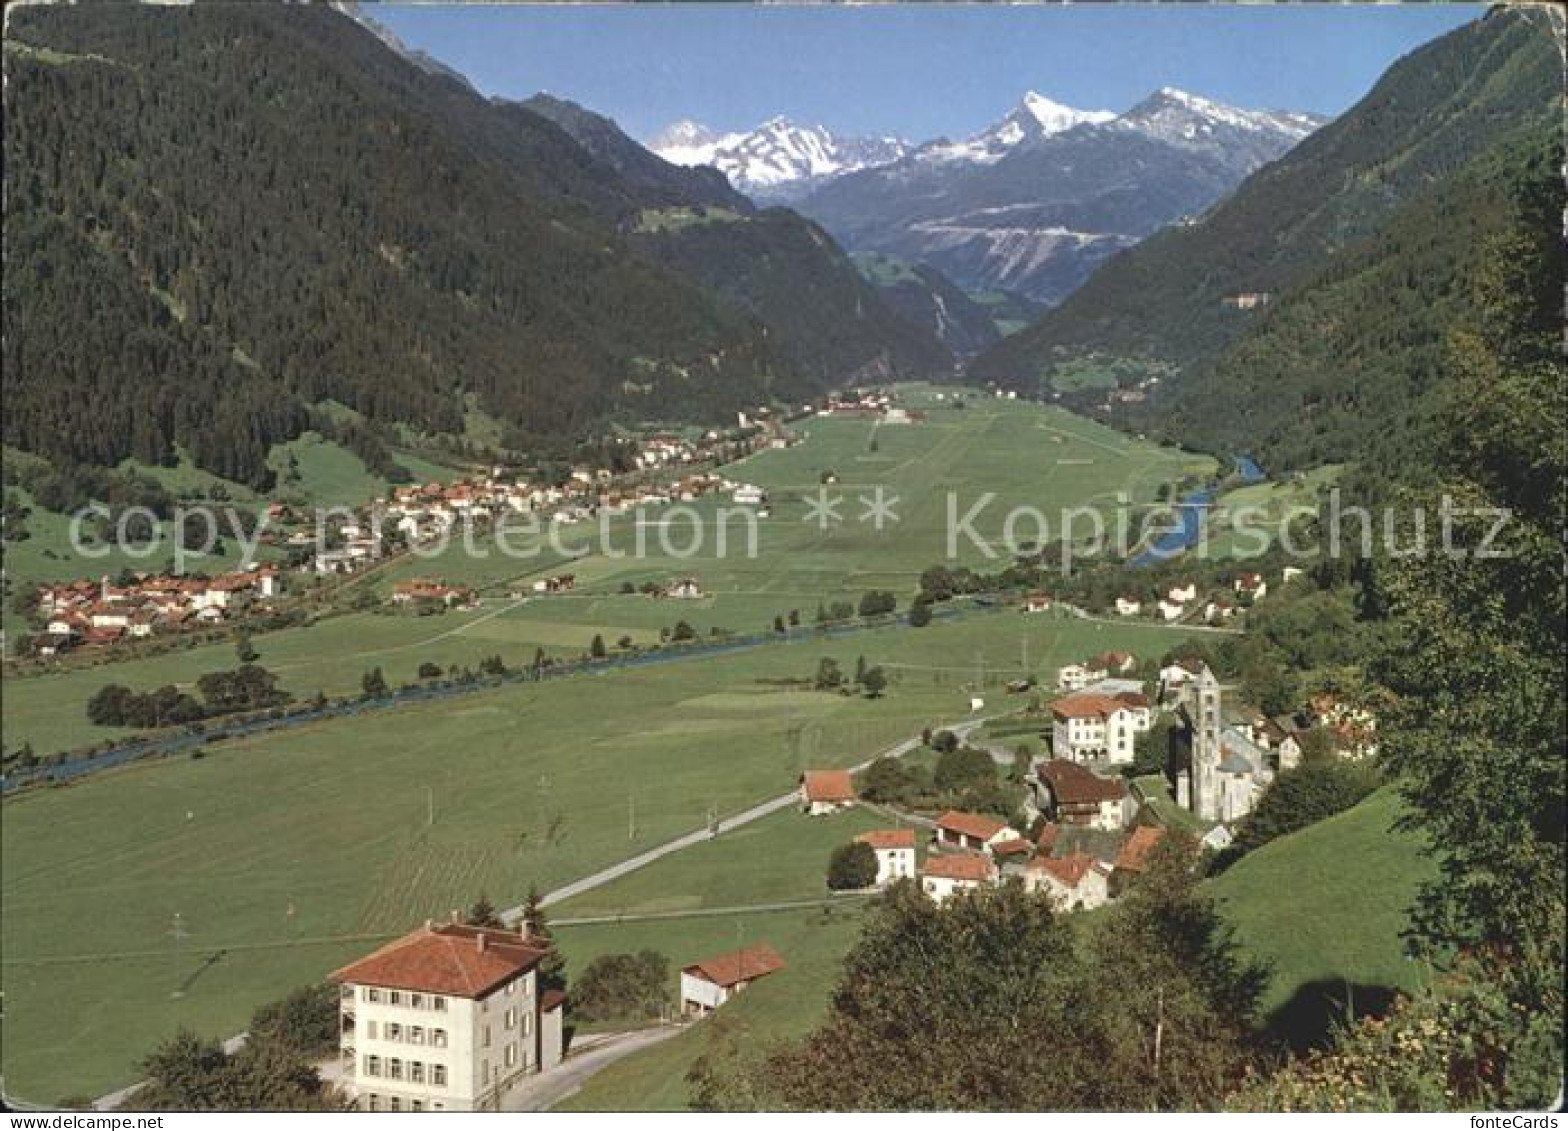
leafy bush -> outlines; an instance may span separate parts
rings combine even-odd
[[[669,1005],[669,963],[663,954],[650,950],[634,953],[605,954],[594,958],[577,978],[573,987],[571,1008],[575,1016],[589,1022],[616,1021],[636,1021],[659,1017]]]
[[[834,850],[830,858],[827,871],[827,883],[830,890],[839,891],[860,890],[874,885],[878,870],[878,865],[875,852],[870,845],[856,841],[841,846]]]

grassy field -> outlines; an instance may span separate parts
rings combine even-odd
[[[685,953],[701,958],[734,950],[738,945],[766,941],[786,959],[787,968],[754,984],[711,1019],[694,1025],[677,1036],[616,1063],[589,1080],[579,1092],[555,1106],[558,1111],[668,1111],[688,1108],[686,1073],[714,1039],[768,1042],[803,1035],[821,1020],[838,975],[840,961],[858,936],[862,914],[855,906],[829,909],[695,919],[677,925],[657,922],[606,926],[564,928],[560,933],[573,965],[598,953],[653,948],[669,955],[677,966]]]
[[[788,968],[751,988],[724,1011],[723,1033],[741,1024],[754,1039],[774,1040],[802,1033],[822,1016],[841,958],[858,934],[861,904],[852,902],[823,909],[744,913],[561,928],[561,942],[576,970],[597,954],[651,948],[668,956],[672,967],[672,994],[682,965],[744,945],[767,942],[785,958]],[[793,810],[773,816],[563,904],[557,911],[561,917],[712,909],[826,897],[824,875],[828,853],[863,830],[889,826],[886,819],[859,809],[829,817],[808,818]],[[685,1071],[707,1045],[716,1026],[708,1022],[605,1070],[560,1110],[666,1110],[686,1107]]]
[[[1393,788],[1385,788],[1350,810],[1271,843],[1246,856],[1209,885],[1225,914],[1236,926],[1243,947],[1273,964],[1274,975],[1264,1007],[1272,1011],[1288,1010],[1325,989],[1331,991],[1350,985],[1372,993],[1378,988],[1409,989],[1419,984],[1425,969],[1405,957],[1402,938],[1419,884],[1436,877],[1436,867],[1417,836],[1392,828],[1405,809]]]
[[[1040,670],[1110,646],[1152,655],[1182,638],[1179,630],[1100,625],[998,612],[922,629],[883,628],[846,641],[805,641],[727,656],[537,685],[516,686],[218,745],[201,758],[147,764],[5,801],[3,825],[4,975],[7,1009],[6,1080],[20,1096],[43,1098],[110,1089],[132,1077],[137,1056],[181,1023],[234,1032],[257,1002],[322,974],[351,950],[488,892],[500,902],[515,902],[532,882],[546,889],[705,823],[710,812],[729,813],[790,788],[803,767],[851,764],[928,725],[963,716],[977,651],[990,657],[987,680],[1000,680],[1025,647]],[[800,689],[786,682],[808,678],[821,654],[834,654],[847,669],[859,654],[888,668],[890,693],[875,702]],[[816,888],[822,869],[820,845],[809,848],[799,891]],[[80,932],[83,919],[112,924],[112,932]],[[729,899],[722,885],[696,894]]]
[[[931,390],[911,389],[908,400],[932,407],[928,424],[876,428],[866,422],[829,419],[810,422],[810,440],[789,450],[764,452],[726,470],[732,477],[765,485],[774,500],[770,517],[759,521],[755,555],[747,552],[744,520],[724,522],[729,539],[722,554],[713,534],[720,510],[740,511],[726,501],[706,500],[688,509],[709,533],[699,554],[682,556],[690,523],[666,511],[611,521],[608,541],[589,556],[569,560],[540,532],[509,530],[504,539],[481,538],[472,553],[459,541],[434,556],[413,556],[386,569],[382,590],[408,577],[429,576],[474,586],[487,596],[480,609],[424,618],[359,613],[257,639],[263,662],[297,694],[353,692],[365,670],[379,664],[392,684],[413,680],[421,662],[475,667],[485,655],[499,654],[511,665],[528,664],[539,647],[554,655],[579,655],[600,635],[611,648],[624,637],[644,646],[684,619],[704,638],[717,629],[740,633],[764,631],[792,610],[809,626],[820,604],[856,600],[869,588],[888,588],[906,602],[924,568],[945,559],[949,488],[964,485],[956,511],[964,515],[984,490],[997,496],[972,525],[989,539],[1000,535],[1008,507],[1030,504],[1054,519],[1056,509],[1080,502],[1111,505],[1118,491],[1144,500],[1176,472],[1213,466],[1203,459],[1139,443],[1072,415],[1032,405],[984,399],[961,411],[941,406]],[[116,734],[85,723],[85,699],[111,679],[136,688],[191,684],[201,673],[234,666],[233,648],[225,644],[16,684],[3,725],[8,745],[29,741],[40,754],[72,748]],[[347,470],[348,453],[304,439],[301,464],[326,498],[347,497],[367,485]],[[805,496],[818,490],[823,471],[836,473],[845,522],[822,529],[808,518]],[[709,595],[693,602],[620,593],[622,587],[688,575],[696,577]],[[509,595],[542,575],[569,569],[579,577],[576,591],[517,603]],[[896,499],[897,520],[880,531],[860,521],[860,495],[880,487]],[[1009,558],[986,559],[967,539],[959,539],[960,561],[999,569]],[[565,549],[587,544],[596,531],[586,524],[564,530]],[[639,531],[647,552],[637,555]],[[502,554],[503,543],[521,556]]]
[[[1419,983],[1423,970],[1403,957],[1401,937],[1417,884],[1433,874],[1416,841],[1391,829],[1401,805],[1386,789],[1350,811],[1262,848],[1209,885],[1247,952],[1271,966],[1274,975],[1264,1004],[1268,1023],[1322,1025],[1323,997],[1354,986],[1364,1006],[1378,999],[1380,988],[1409,989]],[[777,898],[800,897],[820,876],[819,850],[839,839],[837,829],[789,813],[754,826],[745,839],[717,842],[709,860],[671,858],[583,899],[596,912],[656,908],[666,900],[695,908],[729,906],[752,874]],[[769,940],[790,960],[789,980],[766,980],[725,1008],[723,1038],[761,1044],[802,1034],[823,1015],[843,955],[854,941],[855,915],[837,908],[825,923],[816,913],[796,912],[741,917],[746,941]],[[561,1110],[669,1110],[686,1106],[685,1072],[715,1038],[710,1021],[614,1065],[589,1081]],[[569,947],[589,944],[590,954],[649,946],[667,953],[678,966],[686,955],[733,948],[735,921],[724,917],[565,929]],[[791,860],[790,870],[765,862]],[[869,814],[857,814],[859,822],[876,822]],[[850,828],[851,815],[833,819]]]
[[[994,495],[971,524],[998,555],[992,558],[965,536],[957,539],[956,562],[995,570],[1010,560],[1001,539],[1009,510],[1031,505],[1055,525],[1061,508],[1088,503],[1109,512],[1121,492],[1133,500],[1151,501],[1161,484],[1215,467],[1211,459],[1147,444],[1059,410],[1021,402],[980,399],[961,411],[933,400],[927,422],[902,426],[831,417],[801,422],[808,440],[787,450],[766,450],[723,469],[730,478],[763,486],[769,492],[771,516],[756,523],[755,553],[748,552],[747,524],[729,500],[709,500],[666,511],[652,510],[641,519],[643,553],[637,554],[638,519],[628,515],[611,523],[607,544],[590,523],[563,529],[565,546],[597,550],[574,564],[580,582],[613,591],[621,582],[691,575],[740,617],[795,606],[812,611],[818,602],[880,586],[910,593],[921,571],[947,559],[949,510],[964,517],[987,491]],[[560,560],[560,555],[509,556],[487,546],[482,558],[454,545],[449,554],[409,564],[408,571],[447,576],[480,586],[502,587]],[[817,498],[825,472],[838,480],[826,488],[842,519],[824,528],[807,502]],[[878,487],[897,518],[881,525],[863,519]],[[519,555],[533,555],[545,540],[514,534],[506,539]],[[1031,523],[1016,526],[1019,539],[1035,536]],[[729,538],[721,554],[715,533],[721,524]],[[907,398],[912,405],[928,403],[917,388]],[[706,536],[687,554],[699,523]]]
[[[212,1033],[237,1031],[255,1004],[315,978],[380,937],[488,893],[500,903],[517,902],[532,882],[548,889],[791,787],[803,767],[851,764],[926,726],[964,716],[975,688],[999,707],[1002,682],[1113,647],[1156,656],[1185,637],[1182,630],[995,612],[915,630],[891,626],[840,640],[804,639],[736,654],[498,690],[223,743],[198,758],[146,764],[3,802],[3,924],[7,1086],[39,1100],[111,1089],[134,1077],[137,1058],[181,1023]],[[866,421],[812,420],[808,443],[756,455],[726,473],[768,488],[773,501],[755,554],[660,550],[655,527],[643,559],[602,552],[572,562],[580,587],[570,595],[520,601],[505,596],[516,583],[560,568],[553,550],[530,559],[449,555],[397,565],[387,576],[448,576],[488,593],[479,609],[425,618],[356,614],[256,638],[262,661],[296,694],[352,692],[373,665],[394,685],[413,679],[420,662],[473,666],[490,653],[523,666],[540,646],[557,655],[581,654],[595,635],[651,642],[678,620],[749,633],[796,608],[809,626],[818,604],[888,587],[907,600],[921,571],[944,558],[948,490],[962,488],[961,513],[985,490],[997,498],[974,526],[996,535],[1008,506],[1112,505],[1117,492],[1149,499],[1159,484],[1208,461],[1143,444],[1056,410],[983,398],[955,411],[930,390],[911,390],[911,401],[932,408],[927,424],[874,428]],[[674,880],[649,872],[583,898],[582,907],[728,905],[767,889],[819,892],[827,843],[791,836],[789,849],[767,849],[773,825],[734,835],[743,872],[726,872],[729,842],[666,861]],[[3,738],[48,753],[113,735],[85,722],[85,700],[109,680],[144,690],[236,664],[226,643],[69,674],[6,681]],[[824,927],[815,913],[775,913],[768,927],[798,970],[748,996],[736,1013],[777,1010],[808,1024],[850,932],[843,915]],[[860,655],[890,676],[889,694],[873,702],[804,688],[824,654],[851,670]],[[298,442],[301,472],[328,501],[367,486],[328,446]],[[735,926],[708,919],[638,925],[676,951],[727,950]],[[711,595],[695,602],[620,594],[624,582],[695,575]],[[846,522],[824,529],[802,520],[826,470],[836,474]],[[627,926],[572,929],[573,964],[599,947],[627,948]],[[879,532],[859,519],[861,494],[879,486],[895,497],[898,520]],[[972,547],[960,543],[963,561],[998,568]],[[611,529],[635,535],[629,515]]]
[[[1229,490],[1217,499],[1206,529],[1207,552],[1210,557],[1255,556],[1263,552],[1278,539],[1282,529],[1318,513],[1319,506],[1343,472],[1343,465],[1326,465],[1281,481],[1261,483]],[[1238,528],[1238,519],[1244,510],[1244,529]]]

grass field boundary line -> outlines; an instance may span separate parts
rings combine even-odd
[[[389,941],[400,936],[398,932],[376,932],[306,937],[298,939],[225,944],[209,944],[205,946],[40,956],[31,958],[6,957],[0,960],[0,967],[18,967],[77,964],[85,962],[147,958],[204,957],[227,952],[247,952],[319,946],[355,942]]]
[[[773,902],[710,908],[698,908],[659,912],[605,914],[601,915],[556,918],[551,920],[551,927],[565,927],[611,925],[626,923],[678,920],[693,918],[718,917],[726,915],[780,912],[854,903],[870,898],[873,892],[857,891],[817,899]]]

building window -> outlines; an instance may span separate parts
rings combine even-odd
[[[424,1007],[424,995],[417,993],[413,993],[410,998],[410,1003],[413,1008],[419,1009]]]
[[[395,990],[389,991],[389,1004],[396,1006],[402,1004],[402,995],[401,991]]]
[[[445,1030],[437,1028],[431,1030],[430,1035],[431,1039],[430,1043],[435,1047],[444,1048],[447,1046],[447,1034]]]
[[[401,1111],[401,1102],[400,1098],[396,1096],[389,1097],[389,1110],[393,1112],[397,1112]]]
[[[422,1101],[418,1099],[412,1099],[410,1105],[410,1110],[414,1112],[420,1112],[424,1110],[424,1106]]]
[[[532,1015],[526,1012],[522,1018],[522,1033],[524,1037],[528,1036],[531,1030],[531,1023]]]
[[[403,1079],[402,1062],[399,1058],[389,1058],[387,1062],[387,1074],[389,1079],[395,1080],[399,1080]]]
[[[366,1097],[367,1101],[367,1106],[369,1111],[375,1112],[380,1110],[380,1095],[372,1093]]]
[[[433,1008],[437,1011],[445,1011],[447,1007],[447,1002],[445,998],[441,996],[437,996],[432,999]]]
[[[490,1047],[492,1043],[492,1031],[490,1026],[486,1025],[483,1030],[482,1039],[482,1047]]]
[[[380,1001],[380,993],[378,989],[368,987],[363,990],[365,1001],[373,1003]]]
[[[505,1054],[505,1064],[508,1068],[514,1066],[516,1062],[516,1055],[517,1047],[514,1043],[506,1047]]]
[[[364,1069],[367,1076],[374,1077],[379,1077],[381,1073],[380,1057],[373,1055],[366,1055]]]
[[[434,1111],[445,1111],[443,1102],[437,1101],[433,1101],[430,1108]]]
[[[420,1026],[413,1026],[409,1028],[408,1038],[411,1043],[422,1046],[425,1042],[425,1030]]]
[[[432,1085],[439,1086],[445,1086],[447,1083],[447,1068],[443,1065],[435,1064],[430,1066],[430,1077]]]
[[[503,1021],[503,1027],[508,1030],[513,1029],[516,1025],[516,1009],[508,1009],[505,1013]]]
[[[424,1084],[425,1074],[425,1065],[421,1062],[412,1060],[409,1064],[409,1081],[416,1084]]]
[[[402,1039],[402,1025],[390,1022],[386,1024],[385,1039],[389,1041],[398,1041]]]

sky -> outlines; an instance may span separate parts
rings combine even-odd
[[[461,72],[485,94],[522,99],[542,90],[610,115],[631,135],[646,140],[673,121],[689,117],[717,130],[746,130],[779,114],[846,134],[897,135],[913,141],[968,136],[1004,115],[1029,89],[1080,109],[1123,111],[1160,86],[1170,86],[1243,107],[1340,113],[1361,97],[1394,59],[1485,12],[1480,5],[1012,5],[923,5],[565,4],[500,6],[378,5],[369,13],[405,41]]]

